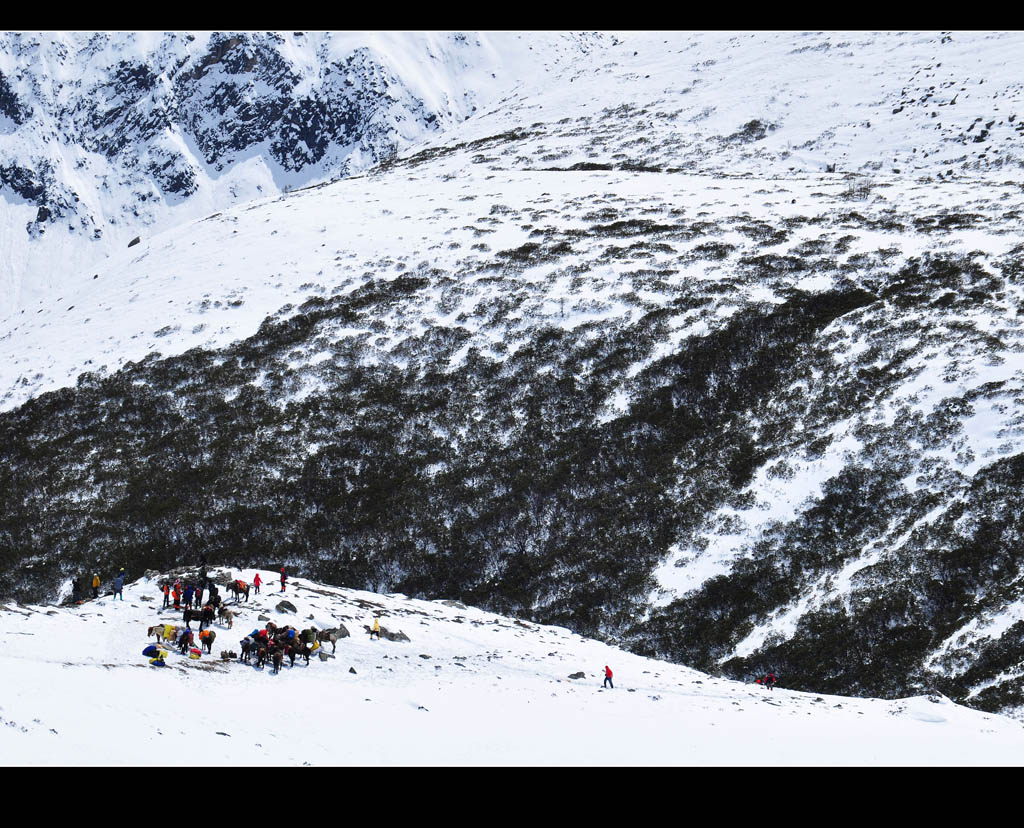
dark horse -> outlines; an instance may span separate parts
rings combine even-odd
[[[246,602],[249,600],[250,590],[250,586],[249,584],[239,580],[234,580],[226,585],[226,589],[234,595],[236,603],[240,601],[240,595],[244,594]]]
[[[286,654],[290,660],[290,667],[293,667],[297,656],[305,658],[305,662],[308,666],[312,650],[305,642],[288,645],[285,649]]]

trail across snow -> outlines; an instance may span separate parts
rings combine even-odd
[[[180,623],[180,614],[163,610],[156,580],[142,579],[126,586],[123,601],[105,597],[71,608],[10,606],[0,609],[0,765],[178,765],[538,765],[1015,765],[1024,757],[1024,727],[1009,719],[960,707],[939,696],[891,701],[824,696],[717,679],[686,668],[636,656],[557,628],[521,622],[451,602],[425,601],[323,586],[296,577],[282,597],[274,572],[262,572],[263,593],[242,604],[232,629],[217,623],[213,654],[194,661],[170,651],[167,668],[152,668],[141,654],[147,643],[146,629],[160,619]],[[221,649],[239,650],[238,641],[256,625],[258,612],[297,627],[345,625],[352,635],[337,642],[336,658],[272,671],[219,660]],[[366,629],[377,612],[385,630],[406,632],[410,642],[370,641]],[[615,690],[600,688],[605,664],[615,672]],[[295,614],[274,609],[283,596],[298,608]],[[231,572],[249,580],[254,572]]]

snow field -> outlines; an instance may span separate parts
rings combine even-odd
[[[262,594],[244,603],[231,631],[217,623],[213,655],[191,660],[170,651],[167,668],[151,668],[140,652],[147,645],[146,628],[164,615],[156,582],[143,579],[126,586],[124,602],[104,597],[73,608],[11,607],[3,609],[0,704],[0,764],[22,766],[340,765],[369,767],[427,765],[867,765],[1018,764],[1024,748],[1024,727],[1011,720],[959,707],[940,697],[888,701],[819,696],[716,679],[682,667],[632,655],[556,628],[529,624],[460,606],[326,587],[293,577],[282,597],[274,572],[267,571]],[[353,635],[338,642],[336,659],[282,667],[281,673],[218,660],[220,649],[231,649],[256,623],[257,606],[282,624],[325,626],[342,620]],[[405,631],[411,642],[370,641],[361,624],[371,625],[374,611],[380,612],[383,628]],[[614,671],[615,690],[600,689],[604,664]],[[283,597],[297,605],[296,615],[271,609]],[[586,679],[567,678],[582,669]],[[231,573],[251,579],[250,570]]]

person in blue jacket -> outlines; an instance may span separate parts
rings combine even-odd
[[[119,596],[123,602],[123,585],[125,577],[125,573],[122,567],[114,582],[114,598]]]

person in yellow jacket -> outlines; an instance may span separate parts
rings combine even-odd
[[[374,639],[373,638],[374,634],[376,634],[378,640],[380,640],[380,629],[379,620],[376,616],[374,620],[373,628],[370,635],[370,640]]]
[[[98,595],[100,584],[100,580],[98,574],[94,573],[92,583],[93,597],[98,599]]]

